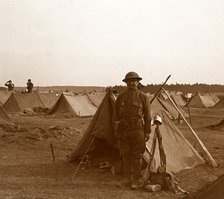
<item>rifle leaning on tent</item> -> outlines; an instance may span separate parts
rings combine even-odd
[[[149,154],[149,161],[147,165],[144,173],[143,176],[144,181],[147,182],[148,179],[150,175],[150,168],[153,161],[152,161],[154,157],[154,153],[150,151],[150,150],[147,146],[146,144],[146,150]],[[169,75],[164,82],[160,87],[154,96],[150,101],[150,104],[152,104],[152,103],[155,99],[160,93],[164,86],[167,82],[171,76],[172,75]]]
[[[150,101],[150,103],[151,105],[154,100],[160,93],[164,86],[171,76],[170,74],[166,79],[165,81],[158,90],[154,96]]]

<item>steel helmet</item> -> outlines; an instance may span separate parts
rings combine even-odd
[[[139,81],[143,79],[140,77],[139,76],[136,72],[130,71],[132,72],[128,72],[125,77],[122,81],[125,82],[130,79],[137,79]]]
[[[162,123],[162,119],[159,115],[155,115],[153,118],[153,124],[157,124],[161,125]]]

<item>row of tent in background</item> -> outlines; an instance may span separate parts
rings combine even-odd
[[[81,117],[86,116],[90,116],[94,115],[105,94],[105,92],[96,93],[94,92],[91,93],[75,94],[71,92],[63,92],[59,94],[54,92],[50,93],[39,92],[27,93],[22,93],[12,92],[0,91],[0,102],[2,106],[7,113],[13,114],[20,113],[24,113],[28,112],[29,114],[36,113],[44,113],[47,115],[63,115],[68,116],[69,114],[73,116],[79,116]]]
[[[181,93],[175,92],[170,92],[169,94],[176,104],[180,106],[185,106],[199,108],[224,108],[224,98],[223,98],[220,100],[218,96],[216,94],[208,93],[196,93],[189,98],[183,97]],[[163,100],[168,100],[167,94],[161,93],[161,98],[165,99]]]
[[[88,93],[86,92],[79,94],[75,94],[72,92],[45,92],[21,93],[4,91],[0,91],[0,105],[2,105],[6,112],[11,114],[16,113],[23,112],[29,110],[33,110],[38,113],[44,112],[48,115],[57,116],[63,115],[68,116],[78,116],[82,117],[89,116],[93,116],[105,95],[106,91],[98,92],[93,91]],[[196,107],[201,108],[205,107],[220,108],[224,108],[224,98],[220,99],[214,94],[206,94],[196,93],[190,100],[186,100],[180,93],[174,92],[169,92],[170,96],[178,107],[185,117],[189,117],[188,116],[181,107],[187,106],[190,107]],[[161,93],[158,99],[165,108],[170,115],[170,119],[177,119],[179,114],[170,101],[165,93],[161,92]]]
[[[0,103],[7,113],[13,114],[18,113],[25,113],[26,111],[32,114],[32,109],[36,113],[43,113],[50,116],[78,116],[82,117],[89,116],[93,116],[105,95],[106,91],[98,92],[85,92],[81,94],[75,94],[72,92],[61,92],[60,94],[57,92],[44,92],[22,93],[4,91],[0,91]],[[182,113],[186,118],[190,116],[181,108],[185,106],[192,107],[198,107],[200,108],[205,107],[220,108],[224,108],[224,98],[220,99],[214,94],[204,94],[196,93],[191,99],[187,101],[180,93],[174,92],[169,92],[170,96],[176,104]],[[165,93],[161,92],[161,94],[158,99],[165,108],[170,116],[171,119],[178,119],[179,113],[172,104]]]
[[[104,97],[106,92],[98,92],[78,94],[74,94],[71,92],[64,92],[60,94],[35,92],[31,93],[21,93],[11,92],[13,93],[5,92],[0,92],[0,102],[2,102],[2,106],[7,113],[14,114],[18,114],[22,113],[29,114],[44,114],[48,116],[60,116],[71,117],[78,116],[80,117],[93,116]],[[166,110],[170,118],[175,120],[178,119],[179,115],[178,111],[174,107],[171,103],[162,99],[158,98],[157,99],[159,102]],[[189,115],[179,106],[180,110],[185,117],[189,117]]]

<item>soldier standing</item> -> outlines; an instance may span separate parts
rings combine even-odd
[[[132,189],[136,189],[140,188],[139,180],[142,166],[142,162],[143,154],[145,150],[146,146],[145,141],[146,143],[149,139],[151,131],[151,123],[150,102],[146,94],[139,90],[138,87],[139,82],[142,78],[135,72],[128,72],[123,80],[127,86],[127,90],[120,94],[116,100],[115,109],[116,116],[115,117],[115,130],[120,129],[116,132],[119,143],[120,152],[122,156],[123,164],[123,174],[124,178],[123,183],[126,184],[130,184]]]
[[[33,86],[33,82],[32,84],[31,79],[28,79],[27,86],[27,91],[28,93],[32,93]]]
[[[6,90],[11,91],[14,89],[14,85],[11,80],[8,80],[5,84],[6,87],[7,85],[8,89]]]

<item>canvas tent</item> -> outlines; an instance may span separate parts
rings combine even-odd
[[[212,183],[201,190],[200,193],[198,193],[196,197],[193,198],[198,199],[223,199],[224,197],[224,174],[222,175],[216,180]]]
[[[175,120],[180,119],[180,115],[176,108],[174,106],[170,101],[168,97],[168,100],[164,100],[164,98],[165,97],[161,98],[161,94],[159,98],[158,96],[156,99],[166,111],[167,114],[170,119]],[[184,111],[182,107],[177,104],[176,105],[181,113],[182,113],[185,118],[188,118],[189,116],[189,114]],[[149,95],[149,98],[153,98],[154,97],[153,95]],[[166,94],[162,92],[160,93],[164,95],[165,96]],[[170,94],[169,97],[171,97]]]
[[[208,94],[196,93],[191,99],[187,105],[190,107],[195,107],[200,108],[207,107],[205,108],[212,107],[216,104],[216,103],[214,99]]]
[[[159,92],[161,93],[159,95],[160,99],[165,100],[165,101],[169,99],[167,95],[163,92]],[[167,90],[167,94],[170,96],[169,90],[168,92]]]
[[[160,105],[157,100],[154,100],[151,106],[152,106],[152,116],[156,115],[157,114],[161,116],[163,121],[163,125],[160,126],[160,130],[162,134],[163,138],[163,143],[167,159],[167,171],[176,173],[177,172],[184,169],[192,168],[198,164],[202,164],[205,162],[202,158],[183,135],[176,125],[170,120],[168,116],[166,111]],[[158,148],[157,148],[155,157],[157,161],[155,162],[159,162],[159,152]],[[152,139],[150,139],[147,143],[149,149],[152,143]],[[154,133],[154,128],[156,127],[152,127],[152,134],[150,137],[152,138]]]
[[[214,100],[215,104],[219,102],[220,101],[219,97],[215,94],[213,93],[208,94],[210,95],[213,100]]]
[[[48,109],[52,108],[58,99],[59,99],[60,95],[56,93],[49,93],[37,92],[38,97],[39,97],[42,102],[44,106],[44,108],[48,108]]]
[[[49,110],[48,115],[51,116],[80,116],[78,117],[92,116],[94,115],[97,109],[97,107],[91,102],[86,94],[80,95],[74,95],[63,93],[53,107]]]
[[[171,97],[175,103],[176,105],[181,106],[185,106],[186,104],[186,102],[180,93],[179,94],[175,92],[172,92],[170,93]]]
[[[168,101],[163,100],[159,98],[156,99],[161,103],[161,104],[167,112],[168,115],[170,119],[176,120],[179,119],[180,116],[179,113],[172,104]],[[189,114],[187,114],[178,104],[177,106],[180,111],[184,116],[186,118],[190,117],[189,116]]]
[[[8,115],[2,106],[0,106],[0,124],[12,124],[12,122]]]
[[[0,104],[2,104],[2,105],[7,101],[10,96],[12,92],[13,91],[0,91]]]
[[[36,93],[15,93],[13,92],[3,106],[7,113],[12,113],[23,112],[23,111],[28,109],[32,109],[36,107],[43,107],[44,109],[44,105],[43,103],[40,99]]]
[[[98,158],[99,154],[104,156],[116,159],[119,155],[115,138],[113,131],[113,111],[114,101],[111,92],[108,92],[102,102],[88,127],[75,150],[70,156],[71,161],[85,154],[87,150],[92,154],[95,154]],[[184,137],[181,132],[169,118],[166,113],[167,112],[163,107],[158,100],[154,100],[152,107],[152,115],[159,114],[163,120],[163,124],[160,128],[163,138],[163,143],[166,154],[167,160],[167,171],[175,173],[181,170],[194,167],[196,165],[205,163],[199,154]],[[150,149],[154,131],[154,127],[152,127],[152,134],[149,141],[147,143],[148,148]],[[157,148],[155,155],[156,162],[158,163],[159,157]],[[148,161],[149,155],[146,151],[144,157],[146,161]]]
[[[93,93],[88,94],[90,93],[86,93],[86,94],[91,102],[97,107],[99,107],[99,106],[101,103],[106,93],[107,92],[97,92],[99,93],[95,92],[91,92]]]
[[[168,112],[168,114],[169,118],[175,120],[180,119],[180,115],[179,113],[174,106],[170,101],[169,98],[173,99],[173,100],[175,104],[178,108],[181,113],[182,113],[185,118],[189,118],[189,114],[184,111],[182,107],[184,105],[186,105],[186,103],[185,101],[180,94],[181,93],[174,92],[170,92],[166,91],[166,93],[162,92],[160,93],[160,97],[158,99],[160,102]],[[169,97],[167,95],[168,93]]]

